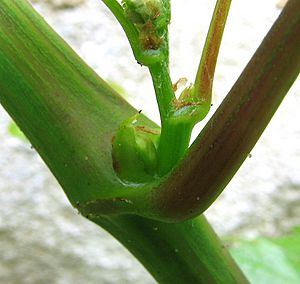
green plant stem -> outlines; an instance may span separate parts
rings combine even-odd
[[[105,218],[91,219],[96,223],[107,230],[127,248],[148,270],[160,284],[168,284],[172,283],[185,284],[205,284],[209,283],[220,284],[239,284],[248,283],[245,277],[227,251],[203,215],[188,221],[175,224],[164,223],[135,216],[125,215]]]
[[[81,210],[77,203],[96,199],[100,196],[107,197],[117,190],[122,194],[124,190],[116,178],[112,168],[111,151],[111,140],[116,130],[122,122],[136,112],[87,66],[78,57],[48,26],[26,1],[2,0],[0,6],[0,99],[1,103],[18,124],[61,184],[71,203]],[[112,215],[108,217],[102,216],[94,220],[110,232],[135,254],[161,283],[176,282],[179,278],[181,283],[191,280],[193,284],[206,279],[231,280],[226,283],[244,283],[238,280],[243,278],[230,257],[206,222],[201,220],[172,225],[143,218],[126,215]],[[103,203],[89,203],[103,210],[111,210],[104,197]],[[122,203],[131,207],[130,200],[122,198],[113,198],[112,203]],[[94,215],[87,211],[85,216],[93,218],[100,214],[98,210]],[[145,118],[145,125],[152,125]],[[84,210],[80,213],[85,214]]]
[[[180,160],[184,155],[189,145],[191,135],[193,126],[188,123],[184,123],[174,120],[170,119],[167,120],[162,128],[161,133],[158,149],[158,167],[157,171],[159,176],[162,176],[168,173]]]
[[[156,191],[156,200],[161,203],[161,211],[165,213],[166,217],[177,221],[190,218],[197,215],[207,209],[223,190],[246,158],[267,125],[291,86],[298,76],[300,69],[300,0],[290,0],[237,81],[219,108],[209,121],[189,150],[183,161],[166,180],[164,185]]]
[[[149,68],[152,76],[161,117],[162,127],[160,141],[158,149],[158,175],[162,176],[168,173],[178,162],[182,158],[188,147],[193,127],[193,122],[184,121],[171,117],[175,107],[173,105],[176,99],[173,91],[171,87],[172,85],[169,75],[168,64],[157,64]],[[197,73],[194,86],[195,86],[193,94],[194,100],[201,102],[201,121],[207,114],[211,105],[211,98],[214,73],[221,41],[227,17],[231,2],[231,0],[218,0],[214,12],[212,20],[206,40],[199,67]]]
[[[161,176],[167,173],[178,161],[183,155],[189,144],[192,127],[179,123],[175,123],[168,121],[173,108],[173,102],[176,98],[172,86],[172,82],[169,73],[169,67],[168,32],[166,29],[164,36],[164,43],[163,43],[160,51],[142,51],[140,42],[139,41],[139,32],[125,15],[122,7],[116,0],[102,0],[111,11],[124,29],[130,43],[136,59],[140,63],[147,65],[151,74],[155,91],[161,119],[161,135],[158,150],[158,175]],[[170,0],[165,0],[164,6],[166,6],[168,11],[170,9]],[[156,56],[157,52],[161,53],[161,57]]]
[[[171,117],[173,109],[173,105],[176,99],[172,86],[172,82],[170,78],[167,61],[162,63],[149,66],[149,68],[152,78],[161,117],[161,134],[158,149],[158,175],[162,176],[168,172],[178,162],[185,152],[189,145],[192,128],[189,124],[177,121]]]
[[[0,0],[0,102],[25,134],[56,177],[74,206],[80,203],[103,198],[111,200],[110,211],[118,203],[127,207],[132,205],[123,201],[127,187],[118,180],[112,166],[111,147],[112,138],[121,123],[137,112],[77,56],[66,44],[45,22],[32,8],[27,1],[7,0]],[[148,126],[150,121],[146,119],[141,114],[141,118]],[[132,187],[131,194],[136,191]],[[101,208],[107,208],[104,204]]]
[[[155,64],[149,66],[149,70],[151,75],[155,91],[157,101],[159,109],[162,127],[163,128],[166,120],[168,119],[169,115],[172,110],[172,103],[176,98],[174,92],[172,88],[172,82],[169,73],[168,63],[164,60],[163,62]]]
[[[123,121],[137,112],[123,100],[89,68],[74,53],[46,24],[32,9],[26,1],[16,0],[0,0],[0,101],[7,111],[13,117],[57,178],[72,203],[104,197],[103,204],[98,204],[100,210],[107,205],[105,197],[111,197],[113,192],[119,192],[121,197],[124,189],[114,173],[112,166],[111,151],[111,140],[116,130]],[[204,210],[226,184],[256,141],[266,123],[270,118],[299,71],[299,9],[300,4],[298,0],[288,2],[279,24],[274,25],[275,30],[248,67],[216,115],[204,130],[184,161],[172,174],[160,188],[150,194],[149,207],[159,204],[161,214],[154,217],[163,220],[172,221],[186,218]],[[104,227],[132,251],[161,283],[242,283],[246,281],[203,217],[185,222],[170,224],[127,215],[114,215],[99,217],[100,213],[90,215],[99,225]],[[171,84],[167,73],[160,74],[158,70],[154,70],[155,76],[163,76],[167,89]],[[114,198],[111,202],[119,201],[131,205],[130,200]],[[145,125],[152,124],[145,118]],[[158,83],[156,89],[162,90]],[[196,198],[200,192],[201,199]],[[119,213],[125,213],[120,209]]]
[[[118,21],[122,27],[127,37],[131,47],[136,60],[139,64],[146,65],[153,64],[160,61],[166,55],[159,51],[146,51],[142,49],[139,37],[139,32],[132,22],[125,16],[123,7],[115,0],[101,0],[110,10]]]
[[[112,166],[111,149],[111,139],[122,122],[137,113],[88,67],[78,57],[48,26],[26,1],[17,1],[3,0],[0,5],[0,102],[17,123],[47,164],[62,186],[72,204],[80,209],[77,204],[83,204],[84,214],[136,213],[140,215],[167,221],[176,221],[186,219],[201,213],[211,204],[224,188],[245,158],[255,143],[298,74],[300,61],[299,18],[300,2],[295,0],[289,1],[281,15],[223,104],[204,129],[181,164],[169,175],[153,184],[142,186],[122,184],[117,178]],[[151,127],[151,122],[144,118],[145,125]],[[172,140],[164,144],[173,146]],[[171,88],[169,78],[166,87]]]
[[[215,69],[217,61],[220,46],[229,10],[231,4],[231,0],[218,0],[215,7],[212,19],[206,39],[195,81],[194,86],[194,96],[202,102],[203,111],[202,116],[205,117],[209,111],[211,105],[212,91]]]

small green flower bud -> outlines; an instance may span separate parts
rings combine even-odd
[[[194,86],[191,84],[183,90],[178,99],[173,100],[173,110],[170,116],[170,120],[176,120],[193,126],[200,121],[205,117],[206,105],[204,100],[196,96]]]
[[[129,19],[135,24],[144,24],[149,21],[153,21],[162,15],[161,14],[162,6],[161,1],[157,0],[123,0],[122,3],[126,14]]]
[[[166,3],[166,1],[158,0],[123,0],[122,3],[126,17],[135,25],[139,32],[139,36],[141,47],[145,50],[157,50],[161,48],[164,41],[164,38],[167,34],[167,27],[169,23],[170,19],[170,7]]]
[[[113,167],[119,178],[126,182],[135,182],[139,183],[149,181],[153,179],[157,165],[157,144],[159,137],[159,132],[156,130],[150,129],[140,125],[138,121],[140,114],[137,114],[122,123],[113,139],[112,146]]]

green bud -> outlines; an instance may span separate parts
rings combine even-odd
[[[202,120],[206,116],[207,112],[207,104],[202,98],[198,98],[195,93],[195,89],[192,84],[185,88],[180,95],[179,98],[173,101],[173,105],[172,112],[170,116],[170,120],[176,120],[177,122],[182,121],[180,122],[185,123],[188,125],[194,125]]]
[[[159,137],[159,132],[156,130],[147,128],[139,124],[139,120],[140,114],[137,114],[122,123],[114,136],[112,144],[112,154],[114,170],[120,179],[126,182],[133,182],[140,183],[149,181],[154,178],[157,165],[157,144]]]
[[[167,28],[170,21],[170,8],[167,1],[163,0],[123,0],[122,3],[126,17],[135,25],[139,32],[139,37],[142,49],[145,51],[148,50],[157,50],[161,48],[165,39],[163,38],[167,36]]]
[[[157,0],[123,0],[122,3],[123,6],[126,14],[131,21],[135,24],[144,24],[149,21],[153,21],[160,17],[161,15],[162,10],[162,6],[161,1]]]

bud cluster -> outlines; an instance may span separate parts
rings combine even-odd
[[[157,0],[123,0],[122,3],[126,17],[135,25],[139,32],[139,36],[141,47],[145,50],[156,50],[160,49],[163,43],[165,37],[167,33],[167,28],[170,18],[169,20],[170,15],[169,8],[165,3],[165,1]]]

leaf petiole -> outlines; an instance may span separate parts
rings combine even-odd
[[[223,34],[229,10],[231,4],[231,0],[218,0],[216,4],[205,43],[200,62],[197,72],[194,84],[194,89],[193,96],[195,100],[201,100],[201,115],[200,120],[202,120],[208,113],[211,107],[212,91],[213,82],[216,64]]]

